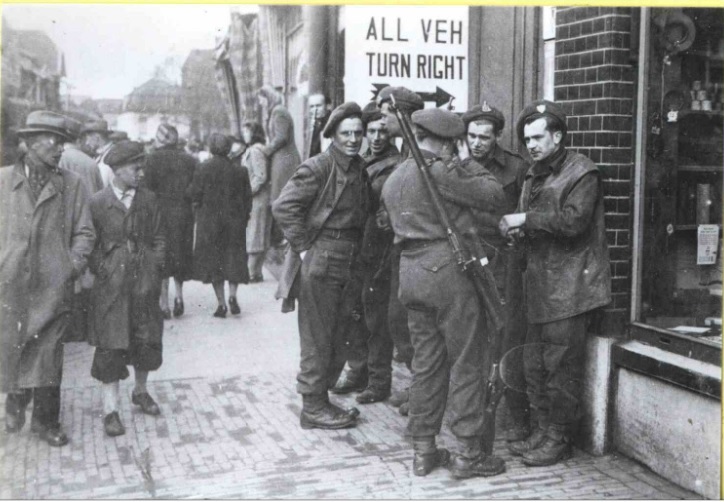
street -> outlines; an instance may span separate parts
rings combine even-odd
[[[163,411],[160,417],[145,416],[129,402],[133,377],[121,383],[121,418],[127,429],[126,435],[111,439],[104,435],[100,385],[89,376],[93,349],[80,343],[66,344],[61,421],[72,442],[66,447],[52,448],[30,433],[29,421],[19,434],[1,434],[0,498],[109,498],[116,499],[159,498],[346,499],[371,498],[399,499],[454,498],[646,499],[699,498],[656,475],[638,463],[615,454],[595,458],[577,449],[572,460],[550,467],[528,468],[509,454],[502,439],[497,441],[495,452],[507,461],[507,473],[493,478],[454,481],[445,469],[438,469],[422,479],[411,475],[412,448],[403,437],[406,422],[389,403],[358,406],[362,413],[357,428],[334,431],[300,429],[298,422],[301,400],[294,387],[299,354],[296,314],[280,314],[280,303],[273,299],[276,283],[266,270],[267,282],[239,287],[240,317],[212,318],[215,302],[211,286],[193,282],[185,286],[186,315],[166,323],[164,337],[164,365],[150,377],[149,389]],[[410,380],[403,366],[395,362],[394,387],[398,390]],[[455,443],[445,429],[438,443],[454,447]],[[337,398],[346,406],[355,406],[354,395]],[[502,404],[498,418],[505,414]]]

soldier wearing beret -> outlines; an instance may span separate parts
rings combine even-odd
[[[14,166],[0,169],[0,303],[0,392],[6,393],[5,428],[8,433],[20,432],[25,422],[25,410],[30,401],[34,400],[31,430],[52,446],[63,446],[69,441],[60,424],[60,408],[63,355],[63,340],[69,328],[74,280],[80,277],[86,267],[95,237],[88,207],[89,194],[82,180],[77,174],[58,167],[63,143],[71,140],[67,118],[49,111],[35,111],[28,114],[25,127],[17,132],[28,148]]]
[[[401,248],[399,297],[408,310],[410,336],[414,347],[412,384],[410,390],[408,431],[413,439],[414,452],[413,473],[422,477],[436,467],[449,463],[449,451],[436,446],[436,436],[440,433],[445,408],[449,407],[451,429],[460,444],[460,452],[449,467],[454,477],[491,476],[505,471],[503,459],[483,454],[483,389],[485,378],[483,362],[486,348],[485,317],[472,282],[456,264],[446,233],[432,204],[415,161],[409,157],[389,177],[382,189],[382,199],[395,235],[395,241]],[[496,178],[476,162],[463,166],[454,154],[456,139],[464,134],[463,121],[452,112],[438,109],[426,109],[412,113],[416,140],[424,157],[431,162],[429,169],[438,187],[452,221],[470,245],[475,245],[475,235],[481,213],[494,212],[504,203],[504,193]]]
[[[108,436],[124,435],[125,429],[119,417],[119,381],[129,377],[127,365],[134,366],[135,386],[132,392],[132,403],[140,407],[143,412],[150,415],[159,415],[160,409],[148,392],[146,385],[149,373],[160,368],[162,361],[162,343],[163,319],[159,303],[165,244],[160,207],[154,194],[139,186],[139,174],[144,162],[144,145],[138,142],[122,141],[112,147],[105,159],[115,175],[110,184],[91,198],[90,206],[93,223],[99,236],[90,259],[90,267],[96,277],[91,298],[91,318],[89,332],[89,344],[96,346],[90,375],[101,382],[103,387],[104,429]]]
[[[594,311],[611,301],[609,257],[605,232],[603,198],[600,174],[595,164],[583,155],[567,150],[564,145],[566,133],[566,114],[554,103],[544,100],[531,103],[519,115],[516,129],[519,137],[526,145],[534,163],[526,175],[517,211],[501,218],[500,228],[502,235],[513,236],[525,245],[527,265],[525,276],[528,327],[524,368],[534,430],[526,440],[509,444],[510,451],[529,466],[551,465],[572,456],[571,439],[579,417],[586,334]]]
[[[363,232],[369,209],[369,189],[363,160],[358,154],[361,147],[363,134],[362,111],[356,103],[347,102],[334,109],[323,132],[324,136],[333,140],[330,148],[300,165],[273,204],[272,211],[294,253],[299,255],[301,263],[284,262],[299,270],[299,323],[301,354],[301,367],[297,379],[297,389],[304,401],[299,423],[304,428],[335,429],[356,426],[357,410],[345,411],[329,402],[328,391],[337,380],[343,368],[346,356],[344,349],[346,338],[339,330],[342,317],[347,314],[343,309],[346,304],[345,295],[352,294],[350,286],[361,243]],[[296,276],[296,271],[292,270],[291,277]]]
[[[503,354],[525,342],[526,326],[521,312],[524,307],[522,281],[523,254],[516,248],[507,246],[506,239],[499,235],[498,224],[501,217],[515,211],[528,165],[521,156],[502,147],[499,143],[505,124],[505,116],[485,101],[480,105],[476,105],[462,115],[466,128],[465,142],[461,142],[459,150],[464,164],[471,159],[484,167],[493,174],[503,187],[506,202],[493,214],[487,214],[479,231],[485,242],[484,247],[499,290],[500,297],[505,299],[505,331],[502,349]],[[526,394],[518,390],[506,389],[505,400],[510,412],[511,422],[508,427],[506,439],[511,442],[525,439],[529,434],[529,406]],[[512,379],[515,389],[525,389],[520,351],[514,351],[509,366],[511,370],[507,376]]]
[[[361,293],[356,299],[363,302],[360,314],[353,317],[364,321],[361,326],[351,320],[350,353],[347,363],[351,369],[337,384],[331,392],[344,393],[361,390],[356,399],[361,405],[382,401],[389,397],[391,388],[393,344],[388,327],[388,314],[390,293],[390,260],[394,234],[389,228],[378,228],[375,214],[370,214],[366,221],[362,246],[359,258],[362,277],[358,280]],[[373,101],[363,108],[362,117],[365,127],[368,149],[362,156],[366,163],[366,168],[372,192],[372,210],[377,211],[382,188],[387,178],[399,163],[399,150],[391,144],[385,116]]]

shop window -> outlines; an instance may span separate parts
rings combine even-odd
[[[634,337],[641,336],[660,346],[692,357],[719,364],[721,359],[722,257],[722,184],[724,133],[724,84],[724,11],[720,9],[650,9],[646,37],[641,56],[648,58],[638,85],[645,83],[645,92],[641,92],[639,164],[640,191],[636,195],[639,215],[634,230],[634,253],[636,264],[633,296]]]

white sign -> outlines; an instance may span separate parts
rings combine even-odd
[[[717,252],[719,241],[719,229],[718,225],[698,225],[698,238],[697,265],[712,265],[716,264]]]
[[[403,86],[421,95],[427,107],[445,107],[451,102],[455,110],[461,112],[467,110],[468,100],[468,45],[469,27],[467,6],[349,6],[345,6],[345,101],[355,101],[363,107],[386,85]]]

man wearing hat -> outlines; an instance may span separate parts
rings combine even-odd
[[[108,138],[111,143],[115,144],[121,141],[128,140],[128,134],[124,131],[114,131],[109,134]]]
[[[356,103],[348,102],[335,108],[323,132],[324,136],[333,140],[330,148],[302,163],[284,187],[272,207],[273,215],[291,246],[291,250],[302,258],[299,274],[299,321],[301,361],[297,390],[304,397],[300,423],[303,428],[337,429],[356,426],[357,410],[346,411],[328,402],[328,391],[338,379],[345,362],[344,344],[347,338],[338,329],[343,316],[349,314],[342,309],[347,302],[344,295],[354,294],[350,285],[356,272],[353,268],[361,245],[363,231],[369,209],[369,189],[363,160],[358,154],[362,144],[363,131],[362,111]]]
[[[186,194],[192,182],[196,166],[195,159],[178,148],[178,133],[174,125],[162,124],[158,127],[155,141],[156,149],[146,156],[143,172],[145,186],[157,196],[164,223],[166,242],[166,261],[160,299],[160,304],[164,318],[171,319],[171,312],[169,306],[169,281],[173,276],[174,284],[174,298],[173,317],[181,317],[184,313],[183,282],[191,279],[193,266],[193,236],[194,220],[191,201]]]
[[[483,362],[486,348],[485,316],[472,282],[457,265],[444,228],[434,207],[415,161],[409,157],[389,177],[382,189],[382,199],[395,235],[395,241],[401,248],[399,298],[407,308],[409,329],[414,351],[412,364],[413,378],[410,390],[408,431],[413,439],[414,454],[413,473],[422,477],[436,467],[449,463],[449,451],[436,447],[436,436],[440,433],[445,408],[449,405],[451,430],[460,443],[460,452],[449,467],[455,478],[497,475],[505,470],[503,459],[483,454],[483,389],[485,382]],[[479,213],[494,213],[504,202],[503,190],[493,175],[475,162],[464,167],[454,155],[456,140],[466,131],[463,122],[455,113],[439,109],[425,109],[412,113],[416,141],[425,159],[431,162],[429,169],[438,187],[452,221],[469,245],[474,244],[476,228],[480,226]]]
[[[12,433],[20,431],[25,423],[25,410],[31,399],[35,400],[31,429],[52,446],[63,446],[69,441],[60,424],[60,392],[63,356],[62,342],[70,324],[73,286],[86,267],[95,237],[88,207],[88,192],[79,175],[58,167],[64,142],[71,141],[68,118],[53,112],[35,111],[28,114],[25,127],[17,132],[27,145],[27,152],[15,165],[0,170],[0,245],[0,391],[7,393],[5,421],[6,431]]]
[[[506,214],[500,221],[500,233],[524,241],[527,253],[527,264],[525,276],[528,327],[524,368],[534,430],[526,440],[509,444],[510,451],[528,465],[536,466],[551,465],[572,456],[571,440],[581,413],[580,404],[586,334],[591,322],[593,311],[609,303],[611,299],[609,258],[605,230],[602,183],[600,174],[595,164],[583,155],[567,150],[564,145],[567,130],[565,114],[557,104],[543,100],[531,103],[519,115],[516,129],[519,137],[525,144],[534,162],[526,176],[516,214]]]
[[[308,106],[310,117],[310,125],[311,133],[309,152],[310,157],[318,154],[325,150],[329,146],[330,140],[322,136],[322,131],[328,120],[331,112],[331,104],[328,98],[324,94],[316,93],[309,96],[308,101]]]
[[[359,258],[361,276],[358,281],[361,295],[357,295],[356,303],[363,302],[363,315],[356,315],[357,322],[351,321],[350,354],[347,362],[350,368],[345,377],[341,377],[332,392],[341,393],[362,390],[356,399],[361,405],[382,401],[389,397],[391,388],[393,344],[388,327],[388,309],[390,293],[390,262],[393,234],[390,228],[382,229],[377,226],[375,214],[370,214],[366,221],[362,246]],[[377,211],[383,184],[399,163],[399,150],[391,144],[385,116],[373,101],[363,108],[362,119],[365,125],[368,149],[362,156],[366,163],[366,169],[372,191],[372,210]],[[361,320],[365,325],[358,326]]]
[[[110,132],[107,121],[103,120],[91,120],[83,125],[81,132],[81,146],[85,153],[94,158],[98,166],[104,187],[108,185],[113,176],[113,171],[104,161],[105,156],[113,145],[109,138]]]
[[[505,124],[505,118],[501,112],[484,101],[481,105],[476,105],[462,115],[466,130],[465,141],[459,144],[459,151],[464,164],[471,159],[486,168],[502,185],[505,195],[505,203],[493,213],[485,214],[480,232],[485,242],[484,247],[499,290],[500,297],[505,299],[505,331],[502,348],[503,354],[524,343],[526,327],[522,313],[524,306],[522,284],[522,255],[520,251],[507,245],[506,239],[500,236],[498,224],[502,216],[515,211],[528,165],[521,156],[505,149],[499,143]],[[527,397],[520,389],[525,387],[520,350],[511,354],[509,378],[513,379],[516,390],[507,389],[505,395],[511,418],[506,437],[508,441],[520,441],[529,435],[529,407]]]
[[[158,301],[164,260],[165,246],[161,212],[155,194],[139,186],[139,175],[144,163],[144,145],[138,142],[122,141],[112,147],[106,157],[106,162],[114,171],[115,175],[109,186],[92,196],[90,206],[93,222],[99,236],[90,259],[90,268],[97,277],[93,287],[89,342],[95,349],[91,372],[92,377],[103,383],[104,430],[108,436],[124,435],[125,429],[119,417],[119,381],[129,376],[127,365],[134,366],[135,384],[130,400],[146,414],[159,415],[160,409],[148,392],[146,385],[149,372],[157,370],[162,362],[162,342],[163,320]]]
[[[410,338],[406,308],[400,303],[398,296],[400,252],[399,246],[393,244],[390,257],[390,290],[388,316],[388,325],[390,333],[397,351],[397,356],[411,371],[411,364],[413,356],[413,349]],[[390,108],[393,95],[397,106],[407,116],[416,111],[424,109],[424,102],[418,94],[404,87],[395,87],[389,86],[382,89],[379,93],[376,100],[377,106],[386,118],[386,127],[391,138],[401,138],[402,134],[400,126],[396,116]],[[405,388],[402,392],[393,395],[390,399],[390,403],[398,407],[401,415],[406,416],[408,412],[409,389]],[[401,148],[400,161],[407,159],[409,155],[409,149],[403,140]]]

